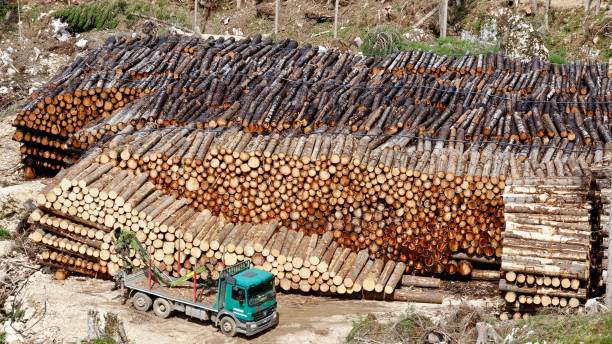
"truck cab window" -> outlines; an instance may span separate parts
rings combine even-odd
[[[244,300],[245,293],[243,289],[235,287],[233,287],[232,290],[232,297],[233,299],[239,301],[241,304]]]

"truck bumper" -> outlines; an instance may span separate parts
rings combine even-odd
[[[278,317],[278,312],[274,312],[274,313],[267,317],[259,321],[255,322],[246,322],[239,325],[238,331],[245,334],[247,336],[251,336],[261,332],[275,326],[279,321]]]

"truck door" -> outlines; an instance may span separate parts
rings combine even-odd
[[[225,304],[226,287],[230,284],[224,283],[224,279],[223,279],[219,282],[218,291],[219,291],[218,298],[218,309],[223,311]]]
[[[230,297],[226,297],[225,302],[226,302],[225,307],[228,311],[235,310],[239,310],[238,313],[243,309],[246,297],[246,293],[245,289],[235,285],[227,284],[226,295]]]

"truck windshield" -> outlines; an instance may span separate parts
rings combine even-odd
[[[252,287],[248,290],[248,296],[249,300],[248,302],[250,306],[254,306],[262,303],[266,301],[274,298],[274,288],[273,281],[272,279],[268,281],[256,286]]]

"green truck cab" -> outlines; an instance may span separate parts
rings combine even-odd
[[[134,308],[141,311],[148,311],[152,306],[154,314],[165,319],[173,312],[182,312],[189,316],[202,320],[209,320],[227,336],[233,336],[238,333],[250,336],[261,332],[274,326],[278,323],[278,317],[273,275],[267,272],[255,268],[251,268],[249,260],[227,268],[222,271],[214,286],[199,285],[186,281],[179,285],[170,286],[153,281],[151,270],[143,269],[131,274],[124,274],[121,279],[122,285],[126,290]]]
[[[237,332],[246,334],[248,336],[264,330],[263,326],[267,324],[274,325],[265,320],[273,317],[272,322],[277,321],[275,290],[274,287],[274,278],[272,274],[258,269],[251,268],[242,271],[234,275],[228,275],[224,280],[220,282],[220,288],[224,288],[224,295],[219,294],[218,303],[218,308],[224,310],[218,313],[220,317],[212,320],[221,319],[219,325],[223,333],[231,333],[233,324],[227,324],[227,320],[223,320],[222,316],[226,314],[234,320],[237,326]]]

